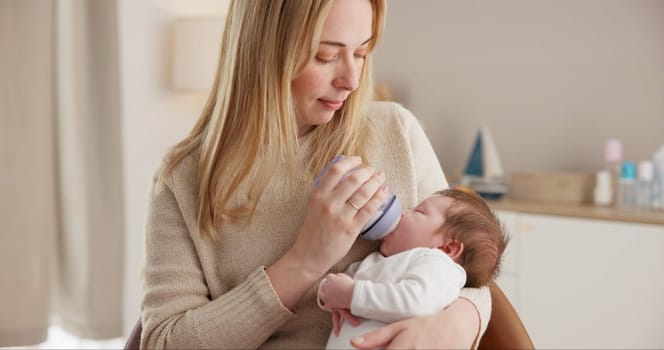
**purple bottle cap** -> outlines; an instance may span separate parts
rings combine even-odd
[[[402,208],[398,199],[394,194],[390,192],[390,196],[386,202],[381,207],[377,213],[376,217],[372,218],[363,228],[360,234],[361,237],[368,240],[377,240],[381,239],[388,234],[392,232],[399,222],[401,217]]]
[[[316,178],[313,183],[313,187],[316,188],[318,185],[322,176],[329,170],[329,168],[337,162],[345,158],[345,156],[343,155],[338,155],[327,164],[326,165],[321,172]]]

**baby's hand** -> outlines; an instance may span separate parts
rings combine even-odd
[[[344,321],[348,321],[355,328],[359,323],[358,318],[350,313],[350,310],[336,308],[332,310],[333,331],[335,335],[338,336],[340,332],[341,327]]]
[[[328,274],[325,279],[325,281],[320,287],[318,291],[318,297],[325,309],[331,310],[335,308],[344,309],[350,309],[352,298],[354,283],[353,279],[345,273],[338,273],[336,274]]]

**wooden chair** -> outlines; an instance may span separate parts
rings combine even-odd
[[[492,306],[491,317],[487,329],[482,337],[478,346],[478,350],[499,349],[534,349],[534,345],[521,320],[510,302],[495,282],[489,284],[492,301]]]
[[[137,350],[140,348],[140,344],[142,329],[141,319],[139,317],[139,319],[132,330],[124,346],[124,350]]]
[[[490,283],[490,289],[492,300],[492,307],[491,318],[486,331],[478,346],[478,350],[499,349],[534,349],[534,346],[521,320],[512,305],[504,294],[495,283]],[[124,348],[126,350],[130,350],[139,349],[140,343],[140,338],[142,329],[141,320],[139,319],[128,338]]]

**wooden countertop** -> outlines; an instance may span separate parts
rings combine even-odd
[[[594,206],[590,204],[575,204],[516,200],[505,197],[499,200],[489,200],[488,203],[496,210],[512,211],[535,214],[555,215],[573,217],[592,219],[610,220],[624,222],[660,225],[664,225],[664,211],[649,211],[625,210],[612,207],[604,207]]]

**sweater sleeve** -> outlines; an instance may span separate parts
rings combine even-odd
[[[462,288],[460,296],[461,297],[468,299],[476,308],[479,314],[480,320],[480,327],[478,341],[483,335],[488,325],[490,318],[492,305],[490,292],[489,287],[485,286],[480,288]]]
[[[256,348],[281,326],[295,316],[281,304],[262,267],[256,270],[234,288],[214,300],[210,296],[197,251],[172,191],[165,185],[159,190],[153,189],[146,226],[145,263],[143,270],[144,292],[141,308],[143,327],[140,348]]]

